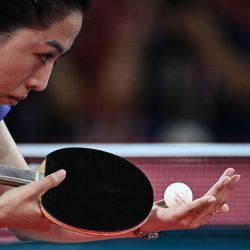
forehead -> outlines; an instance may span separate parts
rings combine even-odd
[[[82,15],[78,12],[74,12],[63,19],[52,24],[49,28],[38,30],[28,28],[24,28],[17,31],[8,42],[9,47],[16,47],[16,49],[21,49],[25,50],[32,49],[32,46],[47,44],[48,41],[57,41],[66,50],[70,48],[75,38],[78,34],[81,28],[82,20]]]
[[[42,30],[40,35],[43,37],[49,38],[53,36],[56,37],[60,38],[65,40],[75,38],[79,32],[81,28],[82,20],[82,16],[80,12],[75,12],[66,17],[64,19],[54,23],[48,29]]]

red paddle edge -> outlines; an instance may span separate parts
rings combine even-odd
[[[144,221],[134,227],[130,228],[125,230],[112,232],[94,231],[82,229],[75,227],[71,226],[60,221],[56,219],[48,213],[41,203],[41,198],[39,201],[39,206],[42,213],[45,217],[54,223],[64,228],[78,233],[96,236],[116,236],[128,233],[133,231],[139,228],[140,227],[148,220],[150,213]],[[153,203],[152,206],[153,208]]]

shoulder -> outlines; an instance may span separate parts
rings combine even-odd
[[[7,115],[11,108],[10,106],[6,105],[0,105],[0,120],[1,120]]]

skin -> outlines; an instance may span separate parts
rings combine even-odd
[[[236,174],[234,169],[228,167],[219,179],[204,196],[189,203],[176,208],[167,208],[162,199],[154,204],[149,218],[141,228],[145,232],[151,232],[157,230],[165,231],[170,230],[189,229],[193,229],[205,224],[213,216],[217,216],[218,214],[228,212],[229,208],[226,203],[233,189],[240,179],[240,175]],[[63,229],[56,225],[52,225],[47,231],[41,232],[31,230],[15,231],[22,239],[32,239],[56,242],[83,242],[117,238],[135,237],[132,232],[117,236],[110,237],[86,235]],[[212,214],[216,210],[216,215]]]
[[[9,40],[0,45],[0,77],[1,81],[0,86],[0,104],[8,104],[14,106],[21,100],[25,99],[31,90],[41,91],[46,88],[54,64],[58,58],[64,54],[69,50],[81,27],[82,17],[79,13],[73,13],[59,22],[55,23],[49,28],[45,30],[39,30],[23,29],[15,32]],[[85,235],[62,228],[54,224],[44,217],[39,209],[38,200],[43,193],[61,183],[64,179],[66,174],[63,169],[46,177],[40,181],[31,183],[24,186],[12,189],[1,187],[0,206],[0,227],[6,227],[11,228],[16,235],[23,239],[32,239],[59,242],[81,242],[117,238],[135,237],[132,232],[117,236],[110,237]],[[212,211],[223,212],[227,212],[229,209],[226,203],[232,191],[241,177],[235,173],[234,169],[228,168],[220,178],[203,197],[175,209],[167,208],[162,200],[155,203],[148,219],[142,227],[143,231],[148,232],[159,230],[167,230],[188,229],[195,228],[206,223],[212,215]],[[3,121],[0,124],[0,161],[1,163],[22,168],[28,168],[15,143],[7,129]]]
[[[25,99],[31,90],[39,91],[43,91],[47,86],[55,61],[69,50],[81,27],[82,17],[79,13],[74,13],[63,20],[54,24],[48,30],[35,30],[27,29],[17,30],[12,36],[12,37],[3,44],[0,44],[0,63],[1,67],[0,76],[1,81],[0,86],[0,104],[16,105],[21,100]]]
[[[1,81],[0,86],[0,104],[7,104],[13,106],[20,101],[25,99],[31,90],[42,91],[47,87],[48,81],[55,62],[64,54],[69,50],[81,28],[82,16],[80,13],[76,12],[71,14],[62,20],[55,23],[46,30],[40,30],[24,29],[18,30],[6,41],[0,44],[0,63],[1,67],[0,74]],[[41,213],[37,201],[41,195],[49,189],[59,184],[65,177],[65,171],[61,170],[45,178],[40,182],[33,183],[23,187],[12,189],[1,186],[0,191],[2,194],[0,198],[0,227],[5,227],[19,229],[29,229],[42,231],[50,229],[52,223],[47,220]],[[15,143],[3,121],[0,121],[0,163],[21,168],[28,168]]]

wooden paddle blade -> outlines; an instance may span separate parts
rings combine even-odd
[[[153,202],[153,192],[152,187],[149,181],[142,171],[126,160],[115,155],[99,150],[83,148],[65,148],[53,152],[47,156],[46,161],[45,175],[48,175],[60,169],[65,169],[67,173],[64,181],[58,186],[50,190],[42,196],[41,202],[44,210],[58,222],[64,225],[68,225],[77,231],[81,230],[86,233],[88,231],[104,233],[107,232],[121,232],[137,226],[146,220],[152,208]]]

